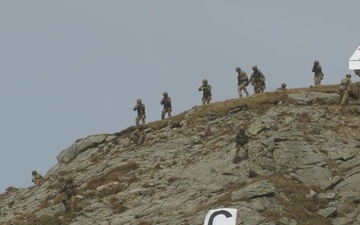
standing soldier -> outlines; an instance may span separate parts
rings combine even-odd
[[[38,171],[34,170],[32,172],[32,177],[33,175],[32,181],[35,185],[36,186],[40,186],[43,182],[43,176],[36,172]]]
[[[324,75],[322,71],[322,67],[320,66],[319,61],[315,60],[313,66],[312,71],[314,74],[314,84],[315,86],[319,86],[321,84],[321,80],[322,80]]]
[[[63,185],[60,190],[60,194],[62,195],[61,200],[65,208],[66,213],[67,212],[71,211],[75,211],[76,202],[76,189],[72,178],[68,178],[64,180],[63,181]]]
[[[235,71],[238,73],[237,80],[238,78],[238,84],[237,82],[238,88],[239,99],[240,98],[242,98],[242,92],[243,90],[248,98],[249,94],[246,88],[248,86],[249,82],[248,76],[247,76],[246,72],[242,71],[240,67],[236,67]]]
[[[252,67],[253,72],[250,77],[250,82],[254,87],[254,93],[263,93],[266,88],[265,80],[265,76],[263,74],[260,70],[259,71],[256,65]]]
[[[241,159],[241,157],[239,157],[239,153],[242,147],[243,149],[244,147],[244,155],[243,159],[245,159],[245,160],[249,158],[248,153],[248,147],[246,146],[249,141],[249,139],[247,135],[244,127],[240,127],[240,128],[235,138],[236,147],[235,152],[235,154],[233,158],[233,163],[238,163]]]
[[[282,86],[278,88],[277,87],[276,92],[286,91],[287,90],[286,85],[287,87],[286,83],[282,83],[281,85]]]
[[[203,91],[202,104],[202,105],[209,104],[211,100],[212,95],[211,92],[211,87],[208,83],[207,79],[205,79],[202,81],[203,85],[197,90],[202,91]]]
[[[161,119],[164,120],[165,118],[165,114],[168,113],[168,117],[172,116],[171,115],[172,107],[171,102],[171,98],[169,97],[167,92],[164,92],[163,95],[163,97],[160,103],[162,106],[163,104],[163,109],[161,115]]]
[[[132,109],[135,111],[137,111],[136,124],[137,127],[139,125],[139,121],[142,120],[142,124],[145,124],[145,120],[146,116],[145,111],[145,105],[143,104],[141,99],[137,99],[137,103],[135,107]]]
[[[351,85],[352,83],[351,78],[351,74],[347,74],[346,77],[347,78],[342,79],[340,86],[341,101],[341,105],[348,103],[349,97],[349,93],[351,90]]]

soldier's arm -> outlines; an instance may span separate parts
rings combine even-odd
[[[201,88],[200,86],[198,90],[201,91],[203,90],[204,86],[201,86]]]
[[[137,109],[137,104],[133,109],[133,111],[136,111]]]
[[[208,85],[207,87],[208,91],[211,91],[211,85]]]
[[[164,99],[163,97],[160,103],[162,106],[164,103]]]

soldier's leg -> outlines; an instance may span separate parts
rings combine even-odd
[[[242,95],[242,89],[241,85],[238,85],[237,91],[238,91],[239,98],[240,98],[244,97]]]
[[[65,208],[65,212],[71,211],[70,210],[70,208],[68,203],[68,199],[64,198],[60,201],[63,203],[63,204]]]
[[[206,98],[204,96],[202,99],[202,105],[205,105],[206,101]]]
[[[163,109],[161,113],[161,120],[164,120],[165,119],[166,109]]]
[[[348,103],[349,95],[348,91],[344,91],[341,102],[341,105]]]
[[[245,81],[242,85],[242,91],[243,89],[246,94],[246,98],[247,97],[249,96],[249,94],[246,88],[247,83]]]
[[[140,116],[137,116],[135,120],[136,122],[136,126],[140,125],[139,124],[140,118]]]
[[[171,116],[172,109],[170,107],[167,111],[168,113],[168,117],[172,117]]]
[[[248,151],[248,147],[246,145],[242,147],[244,148],[244,158],[245,160],[249,159]]]
[[[238,163],[239,161],[239,156],[240,146],[236,145],[234,152],[234,154],[232,162],[234,163]]]
[[[145,124],[145,116],[143,114],[141,117],[142,120],[142,124]]]
[[[75,211],[76,207],[76,196],[72,196],[70,200],[71,200],[71,210],[74,211]]]
[[[210,105],[211,97],[207,97],[207,101],[206,99],[208,105],[209,103]]]

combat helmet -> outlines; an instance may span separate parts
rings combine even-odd
[[[202,83],[205,84],[209,83],[208,82],[207,79],[203,79]]]
[[[37,173],[36,169],[35,171],[34,169],[31,173],[32,175],[36,175]]]
[[[319,64],[319,62],[320,61],[316,60],[315,59],[314,64],[318,65],[316,64]]]
[[[256,65],[252,67],[252,69],[253,71],[257,71],[258,69]]]
[[[286,83],[282,83],[281,86],[281,87],[286,88]]]
[[[166,97],[168,96],[168,93],[167,92],[163,92],[163,96]]]
[[[141,103],[143,101],[141,99],[137,99],[137,103]]]
[[[351,74],[346,74],[346,77],[351,78]]]
[[[236,67],[235,71],[239,72],[240,70],[241,72],[241,68],[240,67]]]

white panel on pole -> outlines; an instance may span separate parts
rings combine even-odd
[[[360,45],[355,51],[351,57],[350,56],[349,63],[349,69],[351,70],[360,69]]]
[[[204,225],[236,225],[237,209],[229,208],[221,208],[219,209],[211,210],[206,214]]]

